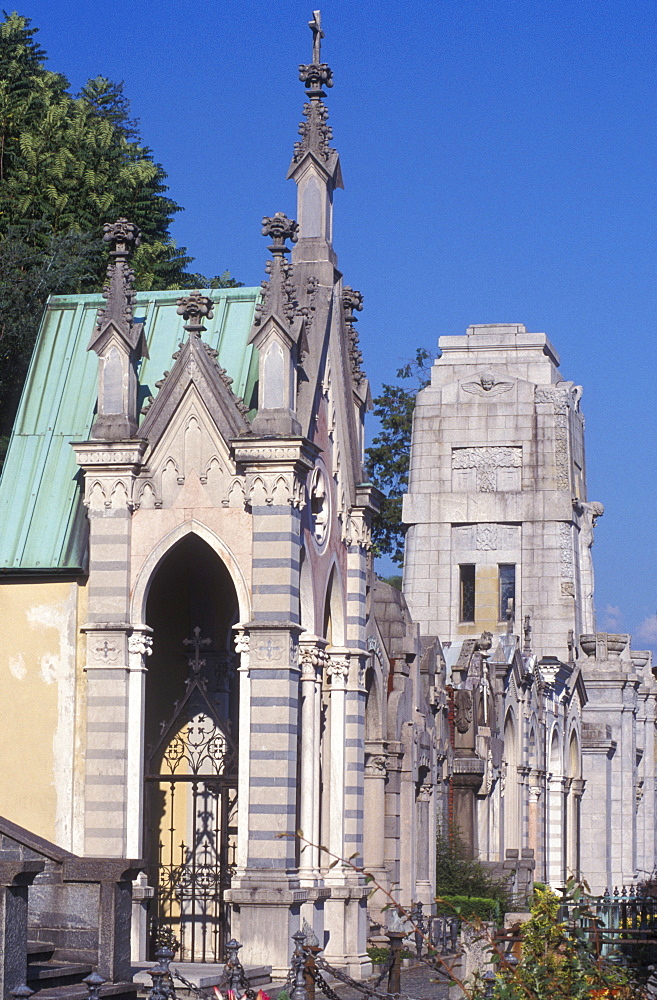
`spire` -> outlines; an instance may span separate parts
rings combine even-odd
[[[271,278],[262,282],[263,300],[256,308],[255,325],[261,325],[270,316],[275,316],[283,325],[292,324],[297,313],[292,276],[292,265],[286,260],[286,255],[290,253],[290,249],[285,243],[289,239],[295,244],[298,238],[298,224],[279,211],[274,216],[262,218],[262,235],[270,237],[272,242],[268,247],[273,259],[266,262],[266,270]]]
[[[121,440],[134,436],[137,428],[137,362],[148,355],[142,324],[133,322],[134,295],[134,273],[130,265],[131,253],[140,245],[141,235],[138,227],[123,217],[116,221],[103,226],[103,240],[109,244],[110,262],[108,266],[106,282],[102,293],[107,305],[98,313],[97,321],[88,346],[99,356],[98,383],[98,405],[97,418],[92,428],[91,437],[102,440]]]
[[[98,352],[98,344],[105,339],[110,326],[120,334],[130,348],[135,349],[139,344],[142,352],[139,357],[148,356],[145,342],[140,344],[143,334],[143,326],[133,322],[133,311],[135,296],[133,286],[135,274],[130,265],[131,254],[141,245],[141,234],[138,227],[124,218],[119,218],[116,222],[105,224],[103,228],[103,241],[110,245],[109,254],[110,260],[102,293],[107,305],[98,313],[96,324],[88,348]]]
[[[307,100],[303,107],[304,121],[299,124],[300,140],[295,143],[293,158],[288,174],[298,184],[298,215],[300,222],[299,238],[319,238],[330,244],[332,236],[332,195],[335,188],[343,186],[338,152],[330,146],[332,131],[328,123],[328,111],[323,101],[325,89],[333,86],[333,75],[329,65],[321,61],[321,40],[325,37],[321,25],[321,11],[314,11],[309,26],[313,34],[312,62],[299,65],[299,78],[305,84]]]

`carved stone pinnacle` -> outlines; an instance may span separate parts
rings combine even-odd
[[[272,217],[264,217],[262,220],[262,235],[271,237],[273,242],[268,248],[272,254],[280,256],[291,251],[286,245],[286,240],[289,239],[294,243],[298,241],[298,223],[290,219],[283,213],[278,212]]]

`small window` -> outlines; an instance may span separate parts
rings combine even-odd
[[[499,564],[499,621],[505,621],[514,616],[515,608],[516,570],[515,564]]]
[[[460,620],[463,622],[475,622],[475,564],[465,564],[459,566],[460,578]]]

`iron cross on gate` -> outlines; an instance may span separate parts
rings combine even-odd
[[[189,658],[189,664],[194,676],[198,675],[202,667],[206,665],[206,660],[200,658],[201,647],[210,645],[212,640],[209,638],[200,639],[201,628],[197,625],[193,630],[193,638],[183,640],[183,646],[190,646],[193,648],[194,656]]]

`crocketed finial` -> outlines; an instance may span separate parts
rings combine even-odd
[[[200,291],[194,291],[189,296],[178,298],[177,303],[177,314],[182,316],[185,321],[184,329],[191,334],[199,336],[206,330],[203,321],[205,319],[212,320],[214,303],[209,297],[201,295]]]
[[[262,235],[271,237],[273,242],[268,248],[273,255],[279,257],[291,251],[286,245],[286,240],[290,239],[293,243],[298,241],[298,223],[288,218],[284,213],[279,212],[271,217],[264,217],[262,220]]]

